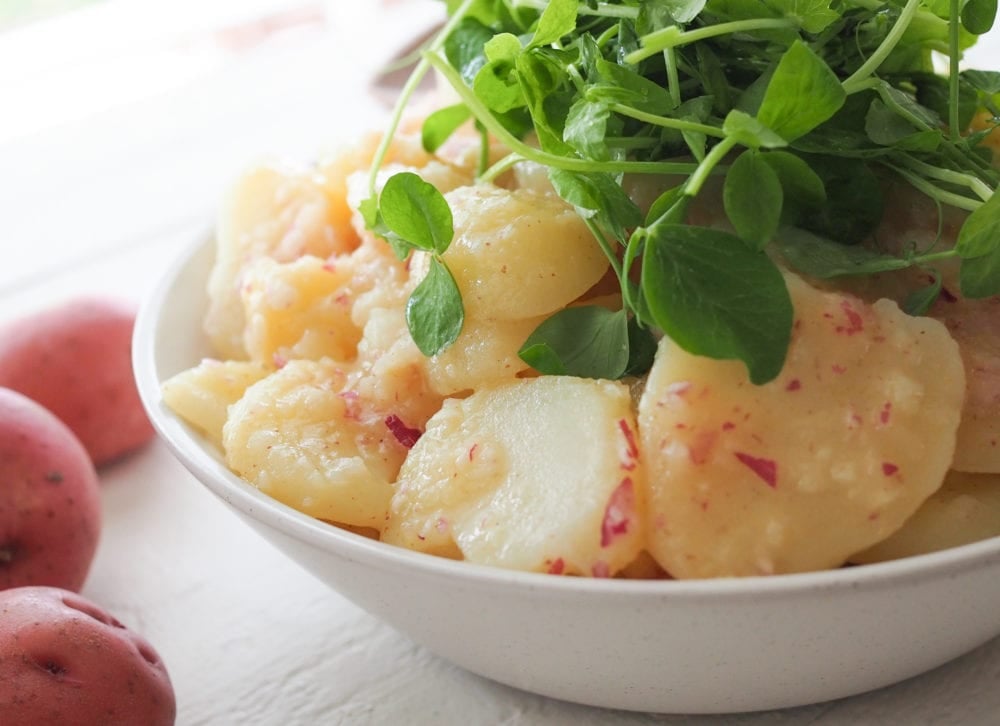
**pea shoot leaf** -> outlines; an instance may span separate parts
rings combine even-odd
[[[629,328],[625,310],[613,311],[600,306],[589,305],[567,308],[556,313],[544,321],[529,337],[519,352],[521,359],[543,374],[570,375],[581,377],[616,379],[622,377],[629,365]]]
[[[783,199],[782,185],[777,174],[765,159],[766,154],[752,149],[744,152],[732,163],[726,175],[723,190],[723,200],[726,213],[738,234],[747,244],[757,249],[763,249],[770,240],[777,229],[781,218]]]
[[[471,110],[464,104],[457,104],[439,109],[429,114],[422,124],[421,133],[422,146],[427,151],[432,153],[438,150],[452,135],[460,126],[471,118]]]
[[[578,0],[550,0],[547,4],[539,19],[534,35],[531,41],[531,46],[540,46],[553,44],[576,29]]]
[[[840,81],[827,64],[802,41],[796,40],[783,55],[769,82],[757,116],[760,122],[787,141],[792,141],[812,130],[831,117],[843,105],[846,95]]]
[[[572,172],[560,169],[551,169],[549,173],[550,180],[559,196],[572,205],[585,217],[595,217],[599,225],[610,232],[619,240],[627,239],[630,230],[642,223],[643,215],[621,186],[610,175],[603,173],[592,173]]]
[[[406,307],[406,318],[408,329],[418,349],[426,356],[436,355],[448,347],[458,338],[464,324],[464,309],[460,292],[451,273],[443,262],[435,256],[431,258],[427,275],[412,292]]]
[[[432,185],[411,172],[402,172],[394,175],[386,181],[379,198],[379,211],[381,219],[392,233],[418,249],[442,253],[448,248],[454,234],[451,209],[441,193]]]
[[[782,369],[791,333],[793,310],[783,277],[767,254],[750,249],[741,239],[723,231],[693,226],[671,224],[654,226],[647,240],[642,269],[642,287],[651,313],[657,325],[675,342],[690,353],[716,358],[741,360],[747,365],[751,381],[758,384],[773,380]]]
[[[776,246],[787,263],[796,271],[820,279],[866,275],[908,268],[912,263],[908,260],[876,252],[860,245],[842,244],[799,228],[785,227],[776,236]]]

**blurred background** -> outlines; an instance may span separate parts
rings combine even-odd
[[[5,223],[0,245],[6,254],[0,269],[0,293],[31,286],[41,277],[90,259],[175,234],[191,225],[207,227],[220,194],[240,170],[264,156],[290,156],[307,161],[325,148],[348,140],[357,132],[380,122],[386,109],[368,90],[375,74],[402,46],[443,16],[443,3],[429,0],[0,0],[0,209]]]

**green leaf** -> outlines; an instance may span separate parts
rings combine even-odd
[[[752,150],[746,150],[732,163],[726,175],[723,190],[723,202],[727,216],[739,236],[751,246],[762,250],[772,238],[780,222],[783,200],[782,186],[777,174],[764,158],[765,154]]]
[[[785,207],[789,203],[801,209],[812,209],[820,207],[826,202],[826,191],[823,181],[807,162],[800,157],[786,151],[776,150],[762,154],[762,158],[776,173],[780,181],[784,194]]]
[[[961,22],[965,29],[974,34],[979,35],[985,34],[991,30],[995,21],[998,5],[996,0],[966,0],[961,12]]]
[[[470,18],[464,18],[457,26],[445,41],[444,48],[446,57],[451,66],[457,69],[464,82],[472,87],[476,75],[487,62],[484,51],[484,46],[494,35],[492,30],[477,20]]]
[[[477,74],[473,83],[473,88],[477,97],[490,109],[499,113],[505,113],[526,105],[513,61],[506,59],[486,63]]]
[[[567,202],[575,207],[585,218],[594,217],[600,226],[611,232],[619,240],[627,239],[629,231],[643,222],[643,214],[617,181],[608,174],[599,172],[586,173],[582,172],[573,172],[556,168],[550,168],[549,177],[558,195]]]
[[[563,140],[577,150],[583,157],[598,160],[609,160],[610,154],[606,140],[606,132],[611,109],[605,104],[592,102],[582,96],[570,109],[567,116],[563,133]]]
[[[963,224],[956,239],[955,250],[961,258],[974,258],[988,254],[1000,245],[1000,195],[994,192],[989,199],[969,215]]]
[[[531,41],[531,46],[540,46],[549,45],[572,33],[576,28],[577,18],[578,0],[549,0],[539,19],[537,27]]]
[[[959,275],[960,289],[963,295],[969,298],[985,298],[1000,295],[1000,244],[996,244],[987,254],[962,260]]]
[[[464,310],[460,292],[450,272],[442,261],[436,257],[432,257],[427,275],[414,290],[409,299],[406,308],[406,321],[412,338],[420,351],[426,356],[433,356],[443,351],[455,341],[461,332],[464,321]]]
[[[777,248],[782,256],[793,269],[803,274],[820,279],[867,275],[911,267],[911,262],[902,258],[881,254],[860,245],[842,244],[800,228],[786,227],[779,230],[775,240]]]
[[[723,130],[726,135],[733,138],[741,144],[750,148],[775,148],[787,146],[785,139],[766,126],[759,120],[741,111],[733,109],[726,116],[723,123]]]
[[[487,62],[512,61],[523,51],[520,40],[516,36],[509,33],[500,33],[493,36],[484,44],[483,51],[486,57]]]
[[[865,126],[866,134],[872,142],[885,146],[892,146],[915,134],[917,130],[910,121],[889,108],[881,99],[875,97],[872,101],[865,119]]]
[[[449,205],[441,193],[432,185],[411,172],[400,172],[387,179],[380,196],[379,205],[381,217],[388,229],[407,242],[420,249],[442,253],[447,249],[454,235],[452,214]]]
[[[649,371],[653,364],[657,347],[657,340],[649,329],[641,326],[635,318],[630,318],[628,322],[628,332],[629,356],[628,363],[622,377],[637,376],[643,375]]]
[[[823,181],[827,197],[826,203],[800,218],[799,226],[840,243],[851,244],[862,241],[874,232],[883,217],[883,200],[881,183],[866,163],[859,160],[823,156],[813,157],[811,166],[820,176]]]
[[[807,32],[815,34],[822,32],[833,22],[841,17],[840,13],[831,9],[829,0],[771,0],[770,4],[781,11],[784,16],[796,22],[801,28]]]
[[[775,378],[782,369],[790,340],[793,315],[792,304],[782,275],[767,255],[751,249],[737,237],[719,230],[683,225],[658,225],[650,230],[643,259],[642,286],[651,313],[657,325],[675,342],[690,353],[720,359],[739,359],[746,364],[752,382],[759,385]]]
[[[684,218],[691,200],[689,196],[684,193],[684,185],[679,185],[663,192],[653,203],[647,213],[645,223],[648,228],[656,224],[680,224],[684,222]]]
[[[994,95],[1000,93],[1000,71],[978,70],[970,70],[961,71],[960,77],[964,80],[976,90],[989,95]]]
[[[612,311],[600,306],[589,305],[567,308],[556,313],[541,323],[529,337],[519,352],[521,359],[543,374],[556,375],[569,375],[587,378],[619,379],[625,372],[629,363],[629,335],[627,318],[625,311]]]
[[[769,83],[757,116],[761,123],[788,141],[792,141],[810,131],[834,115],[844,102],[846,94],[838,78],[830,68],[819,56],[800,40],[796,40],[783,55]]]
[[[379,212],[378,203],[378,199],[374,197],[368,197],[360,202],[358,209],[361,214],[367,229],[374,229],[378,221]]]
[[[650,114],[665,115],[675,107],[674,101],[663,85],[642,75],[638,71],[599,58],[595,65],[601,79],[585,92],[590,100],[625,104]]]
[[[563,156],[572,156],[573,148],[563,140],[564,130],[575,90],[567,72],[567,64],[558,51],[536,48],[521,54],[517,59],[516,64],[522,97],[529,111],[540,146],[547,152]]]
[[[422,145],[425,150],[432,153],[438,150],[462,124],[471,118],[471,111],[463,104],[457,104],[436,110],[427,116],[422,125],[421,132]]]
[[[686,24],[695,19],[702,11],[706,4],[706,0],[664,0],[664,4],[668,9],[671,16],[677,23]]]

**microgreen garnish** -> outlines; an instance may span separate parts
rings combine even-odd
[[[374,214],[374,222],[368,225],[387,240],[399,258],[404,259],[415,249],[430,254],[428,272],[410,296],[406,309],[406,319],[411,336],[421,352],[428,356],[435,355],[450,346],[460,334],[464,320],[464,310],[459,289],[441,256],[448,248],[454,235],[452,214],[446,199],[435,187],[409,171],[392,175],[384,184],[375,209],[367,207],[368,215]]]
[[[620,281],[623,310],[584,306],[559,311],[532,334],[520,354],[540,372],[612,378],[640,374],[651,364],[653,333],[660,330],[690,352],[744,362],[754,383],[772,380],[781,370],[791,335],[792,309],[775,257],[802,274],[820,278],[883,273],[915,266],[926,271],[929,283],[904,303],[912,314],[927,312],[942,288],[932,263],[946,257],[959,258],[961,293],[972,298],[1000,294],[1000,200],[994,195],[999,175],[983,142],[1000,114],[1000,72],[959,70],[960,53],[994,24],[995,0],[446,0],[450,21],[428,47],[398,104],[370,175],[371,198],[361,205],[367,223],[403,257],[418,249],[431,256],[429,272],[411,298],[407,317],[416,343],[428,355],[446,348],[461,331],[461,299],[443,256],[453,233],[443,196],[406,174],[390,178],[376,201],[375,177],[402,112],[422,75],[432,68],[452,87],[460,102],[429,115],[423,127],[423,145],[433,152],[470,117],[483,134],[481,180],[489,181],[526,159],[548,166],[553,188],[583,217]],[[953,249],[935,247],[888,254],[864,245],[883,218],[882,186],[888,176],[906,181],[932,205],[971,211]],[[735,234],[686,224],[687,212],[714,176],[722,176],[723,207]],[[669,186],[648,212],[637,207],[623,190],[623,174],[669,175]],[[488,136],[506,145],[510,155],[486,169]],[[931,52],[947,54],[950,68],[947,78],[934,73]],[[979,132],[967,132],[977,110],[992,117]]]

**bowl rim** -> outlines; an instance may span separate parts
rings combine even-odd
[[[609,597],[644,595],[672,599],[785,597],[795,593],[892,587],[904,582],[946,577],[1000,563],[1000,536],[940,551],[896,560],[811,572],[688,580],[561,577],[448,559],[383,543],[307,515],[268,496],[227,469],[211,443],[163,404],[160,388],[164,379],[157,367],[156,354],[161,315],[167,302],[183,290],[181,283],[186,275],[196,275],[206,281],[209,271],[196,269],[198,260],[214,242],[214,234],[208,229],[175,257],[139,305],[132,342],[133,363],[139,395],[156,432],[175,456],[203,486],[238,512],[306,544],[378,567],[452,581],[456,578],[469,585],[525,588],[538,593],[603,595]]]

